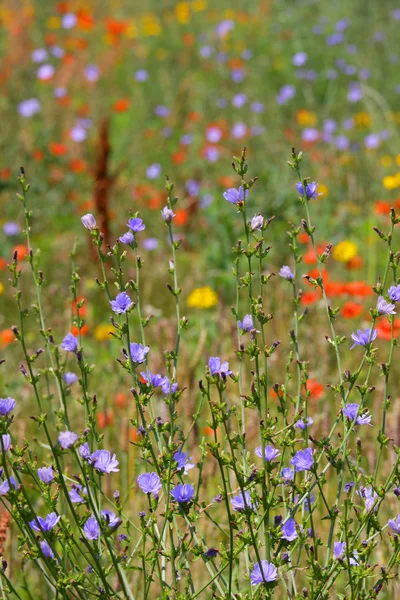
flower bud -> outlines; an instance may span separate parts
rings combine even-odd
[[[92,214],[88,213],[81,218],[81,221],[84,226],[84,227],[90,231],[96,228],[96,220],[94,216]]]

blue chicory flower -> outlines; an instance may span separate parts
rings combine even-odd
[[[38,475],[41,481],[46,484],[50,484],[53,479],[54,475],[53,467],[49,466],[51,467],[43,467],[38,469]]]
[[[388,295],[391,301],[394,302],[399,302],[400,300],[400,283],[399,285],[393,286],[390,287],[388,291]]]
[[[54,559],[54,554],[50,546],[46,540],[43,540],[40,542],[40,546],[43,554],[45,558],[50,559]]]
[[[138,364],[145,362],[146,356],[148,353],[150,349],[148,346],[144,346],[141,344],[135,343],[131,343],[130,346],[130,352],[133,363]]]
[[[290,462],[295,468],[296,472],[306,471],[311,469],[313,465],[313,454],[311,448],[307,448],[304,450],[298,450],[292,458]]]
[[[118,468],[119,463],[115,454],[111,455],[110,451],[104,449],[95,451],[91,456],[90,460],[93,464],[94,468],[104,473],[120,472]]]
[[[171,495],[177,503],[187,503],[191,501],[195,493],[194,487],[189,484],[179,484],[171,491]]]
[[[377,308],[379,315],[392,315],[396,314],[395,307],[395,305],[388,302],[387,302],[383,296],[379,296],[378,299],[377,304]]]
[[[238,204],[238,202],[242,202],[247,198],[248,194],[248,190],[246,190],[244,194],[243,187],[244,186],[240,186],[238,189],[234,188],[231,188],[226,191],[223,195],[225,199],[229,202],[233,204]]]
[[[187,474],[189,470],[193,469],[196,465],[188,461],[192,460],[188,453],[180,451],[178,451],[173,455],[173,459],[178,463],[177,468],[180,472],[181,471],[183,470],[185,475]]]
[[[44,519],[39,516],[28,523],[32,529],[41,532],[48,532],[52,530],[59,521],[61,517],[54,512],[48,514]]]
[[[234,511],[239,512],[245,511],[247,510],[251,511],[255,511],[258,505],[256,501],[252,501],[249,491],[245,491],[245,492],[231,498],[231,504]]]
[[[209,368],[212,375],[219,375],[221,378],[226,377],[232,374],[232,372],[229,368],[229,363],[226,361],[222,363],[220,357],[210,357],[208,363]]]
[[[13,398],[9,397],[7,398],[0,398],[0,416],[6,416],[10,414],[16,406],[16,402]]]
[[[354,342],[350,349],[352,349],[358,345],[366,347],[367,346],[376,339],[377,335],[377,330],[368,328],[363,331],[361,330],[357,330],[357,333],[351,333],[351,337]]]
[[[119,237],[119,241],[124,244],[130,245],[131,244],[134,242],[134,236],[132,232],[130,231],[126,232],[126,233]]]
[[[354,421],[359,410],[359,403],[349,403],[343,408],[342,412],[350,421]],[[372,417],[367,410],[366,412],[358,414],[356,421],[356,424],[360,425],[371,424]]]
[[[161,481],[159,477],[154,471],[150,473],[144,473],[138,476],[137,481],[139,486],[145,494],[151,494],[156,498],[162,486]]]
[[[58,440],[60,444],[60,445],[63,449],[67,449],[71,447],[75,444],[78,439],[78,435],[73,432],[69,431],[62,431],[64,432],[60,432]]]
[[[124,291],[116,296],[115,300],[110,301],[111,307],[113,311],[117,314],[123,314],[127,312],[134,304],[134,303],[130,298],[128,294]]]
[[[78,376],[74,373],[72,372],[68,372],[64,374],[64,380],[67,385],[71,385],[77,382],[78,380]]]
[[[89,540],[97,540],[100,534],[100,529],[97,520],[92,516],[90,516],[85,523],[84,527],[84,531],[85,537]]]
[[[270,462],[276,459],[280,454],[279,450],[270,445],[267,445],[264,449],[264,457],[265,461]],[[259,458],[262,458],[262,448],[261,446],[256,448],[255,453]]]
[[[279,275],[283,278],[287,280],[292,280],[294,279],[294,275],[289,266],[283,265],[285,266],[282,266],[279,272]]]
[[[146,227],[143,222],[144,221],[140,218],[131,218],[128,222],[128,226],[133,233],[136,233],[144,230]]]
[[[73,335],[72,333],[68,333],[64,338],[61,347],[65,350],[69,352],[76,352],[76,351],[78,347],[78,338]]]
[[[290,542],[295,540],[298,536],[298,534],[296,528],[296,523],[294,519],[290,517],[282,527],[282,539],[286,539],[285,540]]]
[[[253,569],[250,574],[250,579],[252,587],[253,586],[264,583],[264,581],[267,583],[275,581],[277,578],[277,569],[271,561],[271,563],[266,560],[262,560],[261,563],[257,563],[253,565]]]

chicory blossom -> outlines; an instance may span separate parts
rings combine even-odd
[[[52,550],[47,541],[48,540],[43,540],[40,542],[40,546],[43,554],[45,558],[50,559],[54,559],[54,554]]]
[[[159,477],[154,471],[150,473],[144,473],[138,476],[137,482],[142,491],[147,494],[151,494],[156,498],[162,486],[161,481]]]
[[[345,549],[346,547],[346,543],[344,542],[334,542],[334,550],[333,548],[334,553],[334,557],[337,559],[342,559],[344,556]]]
[[[90,450],[88,442],[86,442],[80,446],[78,450],[81,457],[86,460],[89,460],[90,456]]]
[[[364,500],[365,504],[365,508],[367,512],[371,511],[373,508],[373,512],[376,512],[378,510],[378,506],[377,502],[378,498],[378,494],[373,490],[372,486],[361,486],[359,492],[357,492],[360,497]]]
[[[243,321],[238,321],[238,325],[240,329],[244,332],[250,332],[253,328],[254,330],[252,315],[250,314],[246,314],[243,319]]]
[[[276,459],[280,454],[279,450],[270,445],[267,445],[264,449],[264,457],[265,461],[270,462]],[[261,446],[256,448],[255,453],[259,458],[262,458],[262,448]]]
[[[317,193],[318,183],[315,182],[311,182],[307,184],[306,183],[305,194],[308,200],[313,199],[315,199],[319,194]],[[304,188],[303,183],[299,182],[296,185],[296,189],[300,195],[304,196]]]
[[[301,430],[303,430],[312,425],[313,423],[313,419],[310,417],[306,417],[308,418],[303,418],[298,420],[295,424],[295,426]]]
[[[395,305],[388,302],[387,302],[383,296],[379,296],[378,299],[377,304],[377,308],[379,315],[392,315],[396,314],[395,307]]]
[[[400,515],[399,513],[395,519],[389,519],[388,521],[388,525],[393,532],[398,535],[400,534]]]
[[[277,569],[272,562],[270,563],[266,560],[262,560],[261,563],[254,564],[253,569],[250,574],[250,581],[252,586],[264,583],[265,582],[267,583],[275,581],[277,578]]]
[[[161,212],[162,218],[166,223],[171,223],[172,219],[175,217],[175,213],[167,206],[165,206],[162,210]]]
[[[124,244],[130,245],[131,244],[134,242],[134,236],[132,232],[130,231],[126,232],[126,233],[119,237],[119,241]]]
[[[10,448],[11,442],[11,438],[10,434],[3,434],[1,437],[1,444],[0,448],[6,451]]]
[[[195,466],[195,464],[191,463],[192,458],[190,457],[189,457],[188,453],[180,451],[178,451],[173,455],[173,459],[179,464],[177,464],[177,468],[180,472],[181,471],[183,470],[185,475],[187,474],[189,470],[193,469]]]
[[[40,532],[48,532],[52,530],[59,521],[61,517],[54,512],[48,514],[44,519],[40,516],[32,520],[29,524],[31,527],[33,529]]]
[[[361,330],[357,330],[357,333],[351,333],[351,337],[354,342],[350,349],[352,349],[358,345],[366,347],[367,346],[376,339],[377,335],[377,330],[368,328],[363,331]]]
[[[118,465],[120,464],[116,458],[116,454],[111,455],[110,451],[104,449],[95,451],[91,456],[91,462],[94,464],[94,468],[104,473],[119,472]]]
[[[131,343],[130,346],[130,352],[133,363],[138,364],[145,362],[146,355],[147,355],[150,349],[148,346],[144,346],[141,344],[135,343]]]
[[[400,283],[399,285],[393,286],[390,287],[388,291],[388,295],[391,301],[394,302],[399,302],[400,300]]]
[[[78,439],[78,435],[73,432],[67,430],[67,431],[60,432],[58,440],[60,445],[63,449],[67,449],[72,447],[76,442]]]
[[[65,350],[69,352],[76,352],[76,351],[78,347],[78,338],[73,335],[72,333],[68,333],[64,338],[61,347]]]
[[[90,516],[87,520],[84,526],[84,531],[85,537],[89,540],[97,540],[100,534],[100,529],[98,523],[94,517]]]
[[[307,448],[304,450],[298,450],[292,458],[290,462],[295,468],[296,472],[306,471],[311,469],[313,465],[313,454],[311,448]]]
[[[290,467],[285,467],[280,470],[280,475],[282,478],[284,483],[289,483],[293,480],[294,476],[294,470],[289,468]]]
[[[71,502],[76,503],[82,503],[84,502],[84,498],[79,494],[82,494],[87,495],[87,489],[82,487],[80,484],[75,483],[72,487],[73,488],[69,491],[69,495]]]
[[[229,202],[233,204],[238,204],[238,202],[242,202],[247,198],[248,194],[248,190],[243,191],[243,186],[241,186],[237,189],[235,188],[231,188],[226,191],[223,195],[225,199]]]
[[[294,278],[294,274],[291,270],[289,266],[283,265],[285,266],[282,266],[279,272],[279,275],[283,278],[287,280],[293,280]]]
[[[4,480],[0,485],[0,495],[2,496],[7,494],[10,490],[10,486],[11,486],[15,489],[17,489],[18,485],[14,477],[10,476],[9,479]]]
[[[261,230],[263,226],[264,222],[264,219],[262,215],[261,214],[257,214],[259,215],[255,215],[251,220],[250,225],[252,231]]]
[[[102,510],[101,512],[101,516],[105,519],[106,523],[111,529],[115,529],[119,527],[121,525],[122,521],[115,513],[109,510]]]
[[[143,222],[144,221],[140,218],[131,218],[128,222],[128,226],[133,233],[136,233],[144,230],[146,227]]]
[[[90,231],[95,229],[96,227],[96,220],[94,216],[89,213],[84,215],[81,219],[81,221],[85,228],[89,230]]]
[[[6,416],[10,414],[16,406],[16,402],[13,398],[9,397],[7,398],[0,398],[0,416]]]
[[[53,469],[50,465],[50,467],[43,467],[38,469],[38,475],[41,481],[46,484],[50,484],[53,479],[54,475]]]
[[[116,296],[115,300],[110,301],[111,309],[117,314],[123,314],[127,312],[134,304],[134,303],[130,298],[128,294],[124,291]]]
[[[231,504],[234,511],[239,512],[248,510],[255,511],[258,505],[256,501],[252,501],[249,491],[245,491],[245,492],[231,498]]]
[[[282,527],[282,538],[290,542],[295,540],[298,536],[296,529],[296,524],[294,519],[290,517]]]
[[[64,374],[64,380],[67,385],[71,385],[77,382],[78,380],[78,376],[74,373],[72,372],[68,372]]]
[[[221,378],[226,377],[232,374],[232,372],[229,368],[229,363],[226,361],[222,363],[220,357],[210,357],[208,363],[209,368],[212,375],[219,375]]]
[[[351,422],[355,419],[359,409],[359,403],[349,403],[344,407],[342,411],[344,416],[346,416]],[[368,411],[362,413],[358,415],[356,420],[356,424],[360,425],[371,424],[372,417]]]
[[[187,503],[191,501],[195,493],[194,487],[189,484],[179,484],[171,491],[171,495],[177,503]]]

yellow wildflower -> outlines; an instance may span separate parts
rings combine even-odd
[[[321,195],[326,196],[328,193],[328,187],[325,185],[320,183],[318,186],[318,193],[323,194]]]
[[[300,125],[305,126],[314,126],[317,122],[317,117],[315,113],[310,111],[308,111],[305,109],[301,109],[297,112],[296,117],[297,121]]]
[[[99,341],[103,341],[109,339],[110,339],[110,337],[109,333],[111,329],[110,325],[106,324],[101,324],[95,327],[94,334],[95,339]]]
[[[395,160],[397,165],[400,166],[400,154],[398,154],[397,156],[396,154]]]
[[[176,18],[179,23],[184,24],[188,24],[190,20],[190,15],[189,6],[188,2],[180,2],[176,5],[175,10]]]
[[[364,112],[360,112],[355,114],[354,119],[355,125],[360,128],[365,127],[370,127],[372,123],[372,119],[370,115],[368,113]]]
[[[56,16],[52,16],[47,19],[46,24],[49,29],[56,29],[60,28],[61,23],[60,18]]]
[[[218,301],[218,297],[217,293],[208,286],[203,287],[194,289],[190,294],[187,300],[187,306],[195,308],[210,308],[216,305]]]
[[[200,12],[204,11],[207,7],[207,2],[204,0],[193,0],[191,7],[194,12]]]
[[[347,263],[357,255],[358,248],[355,243],[348,240],[344,240],[335,246],[333,250],[333,258],[338,261],[343,263]]]
[[[389,155],[384,155],[381,159],[381,165],[384,167],[390,167],[392,164],[393,160],[391,156]]]
[[[5,289],[3,284],[0,282],[0,294],[1,296],[4,292],[4,288]]]

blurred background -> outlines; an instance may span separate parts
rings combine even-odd
[[[277,273],[282,264],[294,264],[287,243],[288,220],[298,224],[301,212],[292,171],[286,166],[292,147],[305,152],[303,174],[318,182],[320,195],[311,205],[321,250],[328,241],[335,246],[325,274],[328,295],[341,307],[343,318],[339,326],[348,331],[368,322],[372,288],[382,269],[374,227],[387,228],[390,206],[400,208],[400,151],[398,129],[400,121],[400,88],[399,59],[400,5],[390,1],[343,1],[190,0],[185,2],[104,0],[54,2],[5,0],[1,3],[0,132],[1,159],[0,168],[0,345],[3,352],[13,351],[10,327],[16,317],[6,266],[15,250],[21,260],[26,253],[20,204],[15,198],[19,165],[24,165],[31,188],[29,200],[33,213],[33,245],[45,277],[44,302],[50,324],[61,337],[75,314],[68,287],[73,266],[84,273],[78,289],[86,301],[84,334],[89,348],[103,354],[105,379],[115,367],[108,364],[111,347],[108,302],[94,280],[100,272],[79,217],[92,211],[109,245],[125,232],[130,210],[139,211],[147,226],[140,243],[146,315],[155,315],[154,333],[161,348],[169,347],[175,331],[168,318],[174,311],[173,299],[165,292],[170,244],[159,212],[165,203],[165,175],[171,177],[179,200],[173,225],[183,242],[178,264],[183,309],[193,327],[186,332],[182,350],[188,356],[188,386],[195,385],[198,365],[203,368],[205,347],[216,354],[231,351],[235,327],[230,310],[236,294],[232,274],[232,247],[243,233],[234,209],[222,196],[226,189],[240,184],[231,167],[231,158],[247,146],[250,176],[260,178],[249,194],[249,215],[276,216],[266,235],[271,246],[270,271]],[[304,281],[301,305],[312,310],[313,323],[325,322],[319,295]],[[269,289],[268,311],[278,307],[290,318],[290,301],[283,307],[288,289],[275,278]],[[282,355],[288,350],[288,323],[283,318],[271,322],[271,341],[282,339]],[[300,274],[313,273],[315,259],[304,234],[298,237],[303,257]],[[383,318],[377,325],[381,340],[390,339],[390,323]],[[311,374],[320,398],[324,392],[317,375]],[[28,276],[22,280],[28,295],[31,289]],[[12,395],[13,380],[3,374]],[[133,276],[134,264],[128,267],[127,276]],[[395,318],[395,333],[399,332],[400,320]],[[76,259],[69,257],[76,246]]]

